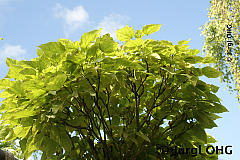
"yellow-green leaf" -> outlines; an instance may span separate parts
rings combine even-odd
[[[141,46],[144,42],[144,40],[140,38],[135,39],[137,40],[130,40],[126,42],[125,47],[134,47]]]
[[[163,25],[161,24],[152,24],[148,25],[145,25],[142,30],[144,34],[147,34],[148,35],[158,31],[159,29],[160,31],[160,27]]]
[[[51,78],[50,82],[48,84],[47,89],[52,90],[57,90],[61,88],[65,81],[66,81],[67,77],[65,74],[59,74],[55,76],[56,77]]]
[[[119,29],[116,31],[116,35],[118,40],[123,41],[127,41],[133,38],[134,34],[134,29],[132,27],[128,27],[128,24],[126,27]]]
[[[135,38],[141,38],[145,35],[142,30],[136,30],[135,34]]]
[[[89,47],[89,45],[90,47],[92,43],[95,43],[93,42],[97,39],[96,38],[100,36],[101,29],[99,30],[94,30],[83,34],[80,41],[80,48],[85,49]]]
[[[26,127],[18,126],[14,129],[14,133],[15,133],[17,137],[22,138],[26,137],[28,133],[31,128],[31,126]]]

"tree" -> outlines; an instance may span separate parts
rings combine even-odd
[[[205,149],[216,140],[205,132],[206,128],[210,129],[217,126],[213,121],[218,118],[217,113],[227,112],[226,108],[220,104],[220,100],[215,94],[218,90],[217,86],[200,81],[198,77],[204,75],[210,78],[216,78],[220,76],[220,72],[209,66],[201,68],[195,65],[200,64],[209,64],[214,62],[213,57],[198,57],[199,50],[188,49],[187,41],[180,41],[176,46],[165,40],[159,41],[145,37],[159,30],[161,25],[145,25],[141,30],[134,31],[132,27],[127,26],[116,31],[117,38],[121,42],[115,42],[108,33],[100,37],[100,30],[94,30],[83,34],[80,41],[73,42],[62,38],[57,42],[51,42],[41,45],[37,51],[38,57],[28,61],[24,60],[20,61],[8,58],[6,62],[9,67],[9,71],[5,78],[0,81],[0,87],[3,91],[0,95],[4,99],[0,109],[1,115],[1,125],[4,129],[0,132],[0,139],[7,141],[20,140],[19,144],[26,158],[30,156],[33,152],[39,150],[43,152],[42,159],[117,159],[192,159],[195,155],[194,159],[217,159],[217,155],[208,155]],[[160,152],[163,146],[181,148],[193,148],[202,147],[202,154],[179,154]]]
[[[205,40],[203,49],[208,56],[212,56],[216,58],[216,62],[215,65],[220,72],[222,72],[221,80],[224,82],[227,82],[228,88],[232,91],[237,91],[238,95],[238,100],[240,100],[240,92],[239,94],[240,86],[240,81],[239,68],[240,70],[239,56],[240,50],[239,45],[240,33],[239,35],[240,19],[239,21],[240,13],[240,1],[236,0],[211,0],[211,6],[209,10],[209,20],[206,24],[202,26],[203,32],[204,37],[205,35]],[[231,85],[234,81],[236,88],[233,89]]]

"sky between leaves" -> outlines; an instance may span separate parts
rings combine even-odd
[[[123,27],[127,24],[135,29],[141,29],[143,25],[150,24],[163,24],[159,32],[149,36],[154,39],[172,41],[175,45],[178,41],[191,39],[189,44],[191,49],[201,49],[203,45],[203,37],[200,37],[201,31],[198,29],[208,20],[207,13],[207,9],[210,4],[209,0],[199,1],[186,0],[182,1],[176,0],[163,1],[155,0],[148,1],[126,0],[117,1],[107,0],[99,1],[95,0],[89,1],[70,0],[66,1],[60,0],[36,0],[32,1],[22,0],[0,0],[0,37],[4,38],[0,43],[0,79],[9,71],[5,63],[6,57],[8,57],[20,60],[25,59],[29,60],[37,56],[35,53],[38,45],[52,41],[56,41],[60,38],[68,38],[74,41],[79,40],[83,33],[96,29],[102,28],[102,34],[109,33],[116,40],[115,30]],[[224,89],[225,85],[221,85],[219,80],[207,79],[203,77],[206,82],[221,86],[217,95],[222,99],[222,103],[230,112],[221,114],[222,118],[216,121],[218,128],[206,131],[215,137],[219,142],[215,145],[222,146],[233,145],[233,155],[221,155],[219,159],[237,160],[240,156],[240,141],[239,137],[240,129],[237,124],[240,120],[240,111],[235,94],[230,95],[228,91]]]

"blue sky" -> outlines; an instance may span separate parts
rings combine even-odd
[[[142,26],[148,24],[163,24],[159,32],[154,33],[150,38],[161,40],[167,40],[172,41],[175,45],[178,41],[191,39],[189,44],[190,48],[202,50],[204,37],[200,36],[201,32],[199,28],[208,20],[207,13],[207,9],[210,4],[209,0],[197,0],[199,1],[187,0],[182,1],[176,0],[150,0],[146,1],[128,0],[115,1],[105,0],[99,1],[95,0],[89,1],[70,0],[66,1],[60,0],[36,0],[32,1],[20,0],[0,0],[0,37],[5,38],[0,43],[0,78],[4,77],[8,70],[5,64],[6,57],[17,59],[25,59],[29,60],[37,56],[35,53],[38,45],[52,41],[56,41],[60,38],[68,38],[74,41],[79,40],[83,33],[89,31],[99,28],[103,28],[102,33],[110,33],[114,37],[114,30],[124,27],[126,24],[140,30]],[[239,105],[237,101],[235,93],[231,95],[225,88],[226,84],[221,84],[218,79],[207,79],[203,77],[206,82],[221,86],[217,94],[222,100],[222,104],[228,108],[229,112],[221,114],[222,118],[216,121],[219,127],[206,131],[218,140],[217,146],[222,146],[232,145],[233,155],[223,155],[218,159],[236,160],[240,155],[240,141],[239,137],[240,130],[238,126],[240,119],[240,112]]]

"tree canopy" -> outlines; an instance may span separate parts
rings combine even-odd
[[[230,91],[237,91],[239,101],[240,95],[239,91],[240,89],[240,76],[239,72],[240,66],[239,56],[240,50],[239,46],[240,32],[240,1],[238,0],[211,0],[211,5],[209,9],[209,13],[208,14],[209,20],[206,24],[202,26],[203,35],[205,36],[205,40],[203,49],[208,56],[212,56],[216,58],[216,62],[215,65],[222,74],[221,79],[223,82],[227,82]],[[232,83],[234,83],[234,87],[232,89]]]
[[[0,82],[0,97],[4,99],[0,108],[1,118],[0,124],[2,128],[0,132],[0,138],[2,142],[18,140],[23,154],[27,158],[34,152],[38,150],[42,151],[42,159],[54,160],[65,159],[95,159],[99,160],[106,159],[181,159],[199,159],[218,159],[216,154],[210,155],[205,152],[206,147],[216,142],[214,138],[206,133],[204,129],[210,129],[217,126],[213,121],[220,117],[216,113],[227,112],[226,108],[220,104],[220,100],[215,94],[218,90],[217,86],[205,82],[199,79],[200,75],[210,78],[217,78],[222,74],[208,65],[215,62],[214,58],[197,56],[200,50],[188,48],[188,41],[181,40],[175,45],[166,40],[157,40],[149,39],[148,35],[158,31],[162,25],[157,24],[145,25],[141,30],[135,30],[131,27],[127,26],[116,31],[117,42],[108,34],[100,36],[101,30],[94,30],[83,34],[80,40],[75,42],[65,39],[60,39],[56,42],[51,42],[40,45],[37,51],[37,57],[29,61],[25,60],[18,61],[13,59],[7,58],[6,62],[9,68],[9,72]],[[161,146],[191,148],[203,147],[202,154],[173,154],[161,152]],[[205,64],[205,67],[198,67],[197,64]]]

